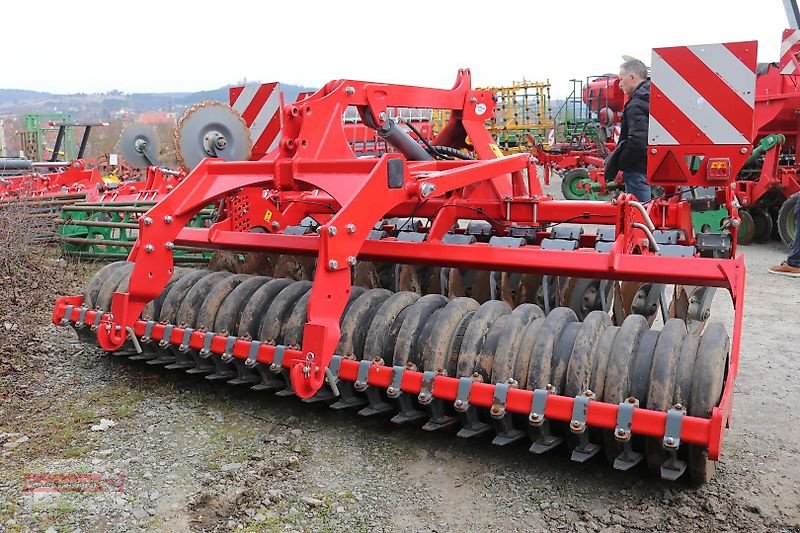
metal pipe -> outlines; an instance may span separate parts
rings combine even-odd
[[[635,207],[642,215],[650,231],[654,231],[655,227],[647,212],[644,207],[640,202],[636,201],[629,201],[629,205]]]
[[[72,162],[60,161],[52,161],[48,162],[32,162],[31,165],[32,168],[65,168],[71,166]]]
[[[650,243],[651,250],[656,253],[659,253],[660,251],[659,247],[652,232],[648,227],[643,224],[636,222],[635,221],[632,225],[634,228],[641,229],[646,235]]]
[[[33,162],[27,159],[8,159],[4,158],[0,160],[0,171],[9,170],[31,170]]]
[[[408,160],[415,161],[430,161],[434,160],[434,156],[430,154],[406,131],[390,119],[386,121],[384,126],[375,129],[378,135],[404,155]],[[368,112],[365,116],[369,116]]]
[[[50,161],[53,162],[57,161],[59,152],[61,148],[66,130],[66,126],[59,126],[58,132],[53,151]]]
[[[80,145],[78,153],[76,159],[83,159],[88,142],[89,137],[92,126],[90,125],[86,125],[85,128]]]

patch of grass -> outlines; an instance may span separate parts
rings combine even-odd
[[[209,434],[207,442],[217,454],[215,458],[224,463],[249,461],[257,452],[263,452],[263,443],[252,435],[252,428],[238,423],[222,422],[207,428]],[[219,456],[219,452],[224,452],[223,457]]]
[[[57,500],[53,501],[36,503],[30,508],[33,512],[35,521],[41,528],[45,529],[49,527],[53,527],[60,531],[70,531],[73,529],[65,524],[67,518],[75,518],[75,514],[79,512],[79,509],[72,500],[64,496],[60,496]]]
[[[63,456],[70,459],[77,458],[81,457],[91,451],[91,446],[85,445],[79,445],[75,446],[68,446],[63,449]]]
[[[0,526],[2,526],[7,533],[18,533],[23,531],[23,526],[20,524],[7,524],[7,522],[16,516],[17,510],[17,506],[10,501],[0,500]]]
[[[111,418],[118,422],[135,414],[144,394],[140,391],[133,390],[125,384],[114,384],[72,396],[67,392],[55,403],[50,399],[42,399],[38,405],[26,404],[26,411],[36,415],[23,419],[11,419],[11,431],[17,431],[29,436],[32,440],[19,448],[27,459],[45,456],[68,458],[77,458],[91,450],[92,444],[100,436],[90,431],[90,426],[98,422],[101,417]]]

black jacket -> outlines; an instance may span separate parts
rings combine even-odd
[[[651,83],[649,79],[640,83],[631,95],[623,110],[619,143],[606,164],[606,180],[615,178],[618,171],[625,171],[646,172],[648,136],[650,88]]]

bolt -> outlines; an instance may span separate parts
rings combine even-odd
[[[148,226],[152,224],[153,222],[152,218],[148,216],[145,216],[143,220],[144,224]]]
[[[653,148],[649,151],[651,151],[651,154],[655,154],[657,153],[657,149],[655,148]]]
[[[455,401],[454,407],[459,410],[464,408],[465,402],[462,400],[459,399]]]
[[[348,256],[347,261],[348,265],[352,267],[353,266],[355,266],[357,262],[356,257],[352,256]]]
[[[386,113],[387,112],[381,112],[379,115],[379,119],[381,122],[385,122],[386,121],[388,117]]]
[[[220,135],[215,138],[215,145],[217,149],[223,149],[227,146],[227,142],[226,138]]]
[[[573,430],[578,431],[582,430],[584,428],[584,424],[579,421],[575,420],[573,420],[570,425]]]
[[[742,154],[746,154],[747,153],[747,149],[746,147],[742,147],[740,150],[740,151]]]
[[[356,231],[356,227],[355,224],[350,223],[346,225],[346,229],[347,233],[352,234]]]
[[[430,183],[424,183],[421,187],[421,193],[423,197],[427,197],[428,196],[434,192],[436,188],[434,184]]]
[[[272,229],[277,230],[280,228],[280,223],[277,221],[273,221],[271,224]]]
[[[665,444],[670,447],[674,446],[675,442],[673,437],[666,437],[665,440]]]
[[[336,270],[338,267],[338,261],[334,260],[330,260],[328,264],[329,270]]]
[[[169,224],[173,222],[173,217],[169,215],[168,215],[164,217],[164,222],[167,224]]]
[[[148,253],[152,253],[154,250],[154,246],[151,244],[147,244],[145,247],[145,251]]]
[[[174,247],[174,243],[170,241],[168,241],[165,245],[165,246],[168,250],[172,250]]]
[[[337,234],[337,230],[336,226],[329,226],[327,231],[328,231],[329,236],[334,236]]]
[[[390,397],[392,397],[397,394],[398,390],[391,386],[387,388],[387,395]]]
[[[474,97],[471,97],[470,101],[472,104],[476,104],[478,102],[477,98],[473,96]]]
[[[347,86],[345,90],[346,95],[351,96],[354,94],[355,94],[355,88],[352,86]]]

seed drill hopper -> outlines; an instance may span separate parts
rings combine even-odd
[[[60,297],[55,305],[53,323],[72,326],[81,338],[104,350],[237,385],[358,410],[361,415],[387,414],[395,424],[419,422],[426,431],[451,427],[461,437],[489,436],[496,445],[526,442],[524,449],[540,454],[563,445],[581,463],[599,454],[624,471],[643,461],[664,478],[678,479],[686,470],[697,483],[711,479],[730,417],[740,344],[745,267],[735,255],[736,218],[718,233],[694,235],[688,206],[677,187],[713,186],[730,206],[732,177],[752,150],[749,139],[725,138],[719,143],[695,144],[686,129],[715,126],[696,118],[699,112],[741,126],[752,122],[752,105],[717,108],[718,97],[684,102],[674,87],[712,88],[747,104],[753,89],[756,46],[753,42],[654,50],[671,68],[654,67],[652,119],[660,128],[649,148],[651,182],[665,187],[666,195],[644,206],[623,193],[612,202],[557,201],[543,194],[529,153],[497,158],[485,121],[495,110],[491,92],[471,89],[470,72],[462,69],[450,90],[344,80],[331,82],[305,99],[283,106],[280,145],[257,162],[204,161],[139,220],[139,233],[128,260],[103,267],[80,295]],[[307,268],[297,279],[175,268],[174,247],[195,246],[249,253],[251,257],[294,257]],[[390,107],[449,110],[450,121],[431,143],[420,143],[387,115]],[[343,112],[350,106],[393,148],[378,157],[356,157],[344,133]],[[708,322],[710,296],[717,287],[728,290],[736,312],[730,335],[721,323]],[[732,70],[693,68],[709,48],[737,65],[732,79],[720,79]],[[201,209],[222,201],[220,218],[209,228],[184,227]],[[584,280],[582,300],[599,293],[595,306],[567,305]],[[660,330],[641,309],[651,303],[663,310]],[[702,155],[706,164],[690,172],[686,158]],[[668,285],[674,289],[641,293],[639,287]],[[467,158],[445,159],[440,155],[456,151]],[[625,286],[635,286],[633,303]]]

